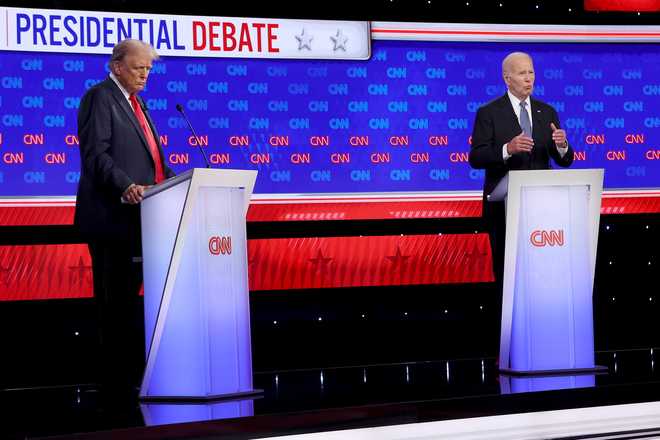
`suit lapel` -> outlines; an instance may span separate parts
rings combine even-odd
[[[544,122],[542,116],[542,111],[538,107],[537,103],[533,100],[530,99],[531,104],[532,122],[532,136],[535,142],[540,139],[540,134],[542,133],[543,127]]]
[[[522,132],[519,122],[514,110],[510,99],[506,93],[501,99],[500,97],[498,104],[503,110],[502,114],[506,114],[506,123],[510,127],[512,131],[518,134]]]
[[[151,154],[149,150],[147,141],[145,137],[142,129],[132,108],[130,104],[121,91],[117,86],[112,79],[109,78],[110,86],[112,91],[113,97],[123,110],[126,114],[127,119],[131,122],[142,142],[144,147],[151,156]]]

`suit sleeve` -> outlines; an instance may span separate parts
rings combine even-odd
[[[133,183],[131,179],[123,170],[116,166],[112,157],[109,153],[112,141],[112,122],[111,105],[107,96],[103,94],[102,89],[92,89],[82,100],[78,117],[78,130],[82,167],[87,176],[97,185],[111,192],[115,192],[118,197],[122,195],[125,189]]]
[[[165,160],[163,160],[164,173],[166,178],[174,177],[176,175],[172,169],[165,163]]]
[[[574,153],[572,147],[568,143],[568,149],[566,153],[562,157],[557,149],[556,145],[551,141],[550,145],[548,145],[548,150],[549,154],[557,165],[561,167],[569,167],[573,163],[574,157]],[[558,115],[554,109],[552,109],[552,121],[557,128],[561,128],[559,121]]]
[[[472,167],[478,169],[505,167],[505,163],[502,153],[503,144],[497,145],[495,138],[495,128],[493,119],[490,111],[486,108],[482,107],[477,112],[472,137],[472,143],[469,155],[469,162]]]

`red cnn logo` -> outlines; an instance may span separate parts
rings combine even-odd
[[[530,241],[532,245],[537,247],[552,246],[564,246],[565,242],[564,237],[564,230],[548,230],[550,231],[542,230],[534,230],[530,236]]]
[[[231,242],[231,236],[224,237],[216,236],[212,236],[209,240],[208,249],[209,247],[209,252],[213,255],[230,255],[232,251]]]

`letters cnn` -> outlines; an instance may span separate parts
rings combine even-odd
[[[536,247],[553,246],[564,246],[565,242],[564,237],[564,230],[534,230],[530,236],[530,241],[532,245]]]
[[[212,236],[209,240],[208,246],[210,254],[215,255],[230,255],[232,251],[231,236],[222,237],[218,236]]]

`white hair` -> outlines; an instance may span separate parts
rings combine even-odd
[[[532,61],[532,57],[528,54],[524,52],[512,52],[506,56],[502,62],[502,73],[504,74],[508,72],[509,71],[509,67],[514,59],[516,58],[525,57]]]
[[[126,39],[121,41],[114,46],[111,58],[110,63],[122,61],[128,54],[138,50],[145,50],[149,52],[153,60],[159,59],[159,56],[155,49],[149,44],[140,40],[134,39]]]

